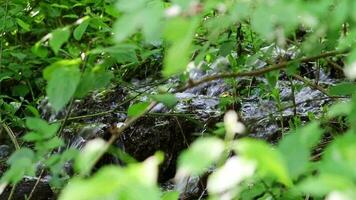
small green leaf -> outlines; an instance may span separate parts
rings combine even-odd
[[[167,25],[164,35],[167,40],[172,43],[166,53],[166,58],[165,56],[164,62],[163,75],[167,77],[174,74],[178,74],[183,72],[186,68],[189,62],[190,56],[191,47],[193,38],[198,22],[197,20],[185,20],[180,18],[170,21]]]
[[[102,168],[95,174],[88,178],[81,178],[77,177],[72,179],[61,192],[58,200],[69,200],[74,199],[79,200],[100,199],[141,200],[155,200],[160,199],[160,191],[156,185],[158,170],[158,166],[160,163],[160,156],[153,156],[146,159],[143,163],[131,164],[124,168],[116,166],[106,166]],[[92,159],[88,161],[92,164]],[[86,165],[87,163],[82,163],[82,165]]]
[[[39,118],[35,118],[29,117],[30,118],[26,118],[26,126],[30,129],[37,132],[42,135],[43,139],[47,139],[50,138],[54,136],[58,130],[60,125],[57,123],[49,125],[47,122]]]
[[[110,71],[105,71],[101,69],[94,68],[84,72],[82,76],[81,80],[76,91],[75,96],[80,98],[83,97],[89,92],[93,90],[102,88],[109,84],[111,79],[113,78],[113,73]]]
[[[190,148],[185,151],[180,155],[179,160],[179,166],[178,171],[182,171],[188,175],[199,175],[206,170],[215,162],[219,159],[224,150],[224,142],[217,138],[200,138],[195,141],[190,147]]]
[[[107,143],[102,139],[98,138],[90,141],[85,145],[82,151],[75,161],[75,168],[79,173],[83,175],[88,174],[96,162],[100,155],[105,151]]]
[[[342,82],[344,83],[340,83],[334,86],[330,87],[329,92],[330,95],[351,95],[356,92],[356,83],[348,82]]]
[[[322,174],[315,177],[310,177],[304,180],[300,183],[298,184],[297,188],[301,191],[306,194],[312,194],[310,195],[321,197],[333,191],[343,191],[349,189],[354,185],[353,181],[352,181],[346,177],[330,174]]]
[[[129,107],[128,110],[128,116],[130,117],[134,117],[142,115],[150,104],[149,102],[143,102],[135,104],[134,104]]]
[[[164,194],[163,194],[161,199],[164,200],[178,200],[179,198],[179,192],[177,191],[167,191],[169,192],[164,192]]]
[[[87,28],[90,22],[90,18],[89,17],[85,17],[78,20],[79,25],[74,29],[73,35],[76,40],[81,40],[81,39]]]
[[[292,186],[292,182],[289,176],[287,167],[280,152],[274,149],[269,145],[266,142],[249,138],[245,138],[238,141],[234,147],[235,151],[244,157],[250,160],[257,162],[257,166],[260,172],[264,175],[272,176],[276,177],[278,181],[288,186]]]
[[[30,25],[25,22],[19,18],[16,18],[17,24],[26,31],[30,31]]]
[[[58,54],[59,50],[63,44],[67,42],[70,36],[70,31],[68,27],[64,27],[66,28],[61,28],[54,30],[51,34],[49,41],[49,45],[55,53],[56,54]]]
[[[4,182],[18,183],[23,177],[25,175],[34,175],[35,169],[34,161],[35,157],[35,156],[34,152],[30,149],[24,147],[16,151],[11,156],[8,160],[7,162],[10,166],[11,165],[10,169],[6,171],[3,175],[0,180],[1,183]]]
[[[168,94],[159,94],[150,96],[154,99],[154,100],[162,103],[168,107],[170,107],[170,108],[175,106],[178,101],[176,97],[172,94],[166,93]]]
[[[116,45],[112,47],[107,48],[100,50],[99,48],[99,53],[106,52],[110,54],[113,58],[115,58],[118,63],[137,63],[138,61],[137,55],[136,52],[137,47],[135,45],[125,44],[119,44],[121,45]]]
[[[49,69],[44,71],[44,75],[48,82],[46,90],[48,97],[49,101],[53,107],[57,112],[63,108],[70,100],[73,96],[79,83],[81,74],[77,65],[76,65],[68,67],[69,66],[55,67],[51,68],[50,65]]]
[[[46,58],[48,55],[48,50],[44,47],[41,45],[41,42],[37,42],[31,49],[32,53],[41,58]]]
[[[348,115],[352,110],[352,102],[348,101],[349,102],[340,102],[333,105],[329,108],[329,110],[327,114],[327,116],[331,118],[334,117],[342,115]]]

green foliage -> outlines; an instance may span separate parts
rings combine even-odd
[[[153,98],[154,100],[162,103],[168,107],[173,107],[177,104],[178,100],[177,99],[174,95],[170,94],[166,93],[168,94],[159,94],[151,96],[152,100]]]
[[[111,83],[118,85],[131,78],[158,68],[161,73],[154,72],[157,78],[176,80],[171,91],[184,85],[191,88],[198,81],[189,79],[188,67],[203,63],[202,69],[222,56],[228,60],[227,66],[216,66],[223,78],[242,72],[253,73],[257,62],[263,60],[268,64],[281,63],[297,58],[285,67],[264,74],[268,84],[262,84],[252,90],[238,87],[242,81],[236,79],[231,82],[237,94],[221,96],[221,110],[224,111],[237,101],[235,96],[247,94],[270,98],[277,104],[280,120],[283,125],[283,104],[278,82],[283,75],[289,79],[298,73],[301,59],[336,50],[340,53],[331,55],[329,60],[321,56],[317,61],[322,67],[328,67],[330,62],[345,63],[343,70],[347,79],[327,89],[325,93],[335,96],[351,96],[351,100],[341,101],[325,109],[328,114],[319,116],[308,115],[310,123],[295,116],[291,121],[292,127],[275,145],[259,140],[240,136],[236,140],[231,136],[224,139],[209,137],[199,138],[179,156],[176,179],[211,173],[208,179],[208,191],[211,199],[221,199],[226,196],[239,199],[300,199],[344,196],[351,199],[355,196],[356,166],[356,126],[356,88],[353,81],[356,77],[356,11],[355,0],[344,0],[246,1],[242,0],[230,1],[204,0],[200,1],[178,0],[171,1],[153,0],[99,0],[69,0],[37,1],[5,0],[0,8],[0,133],[5,122],[11,124],[22,147],[14,152],[7,160],[8,170],[1,176],[0,184],[16,184],[26,175],[35,176],[39,167],[48,170],[52,178],[51,185],[60,191],[59,199],[179,199],[179,192],[160,192],[157,183],[158,166],[163,158],[158,154],[140,163],[130,164],[124,167],[106,166],[91,174],[96,161],[109,149],[108,143],[99,139],[90,140],[80,152],[64,147],[64,142],[60,135],[66,123],[50,123],[43,120],[37,108],[41,100],[47,97],[52,108],[58,113],[63,110],[71,110],[71,101],[84,98],[92,92],[103,89]],[[149,100],[162,103],[172,109],[178,101],[174,94],[154,91],[155,95],[145,94]],[[128,107],[127,114],[130,119],[140,118],[152,103],[138,102]],[[296,54],[289,58],[275,58],[272,47],[287,48],[291,44],[297,48]],[[67,175],[64,165],[74,159],[75,175]],[[214,132],[222,138],[228,128],[219,122]],[[346,126],[335,130],[331,127],[335,121]],[[272,46],[262,53],[261,47],[268,45]],[[321,149],[323,154],[315,157],[315,153]],[[236,128],[238,122],[230,122],[231,126]],[[305,84],[291,87],[297,90]],[[214,80],[214,75],[203,80]],[[332,140],[325,142],[329,136]]]
[[[128,108],[128,112],[127,112],[129,117],[135,117],[139,116],[143,114],[150,104],[149,102],[140,102],[142,103],[137,103],[132,105]]]
[[[158,166],[162,159],[162,155],[157,154],[142,163],[136,164],[132,164],[124,168],[113,166],[103,168],[89,179],[79,178],[74,178],[63,190],[59,198],[61,200],[67,200],[71,199],[86,200],[102,198],[109,199],[126,199],[128,200],[133,199],[152,200],[160,198],[160,192],[155,183],[158,175]]]
[[[213,138],[203,138],[198,140],[189,148],[190,149],[182,154],[179,161],[179,169],[182,170],[182,173],[187,174],[198,175],[202,174],[202,172],[207,170],[213,163],[217,161],[222,154],[224,150],[224,146],[223,142],[217,139]]]

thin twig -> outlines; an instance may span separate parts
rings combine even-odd
[[[20,148],[20,146],[16,138],[16,136],[10,127],[4,122],[2,122],[1,124],[2,128],[3,126],[5,130],[8,134],[11,140],[14,145],[16,150],[19,150]]]
[[[334,97],[330,95],[325,88],[324,88],[319,85],[314,84],[314,83],[307,79],[299,75],[295,74],[293,75],[291,75],[295,78],[303,82],[313,88],[318,90],[327,96],[331,97],[332,98]]]
[[[120,137],[124,131],[139,119],[144,115],[153,109],[158,103],[159,102],[152,102],[140,115],[128,118],[124,123],[124,125],[119,128],[113,129],[111,132],[112,135],[111,136],[109,140],[103,148],[103,151],[100,151],[100,153],[96,158],[93,163],[93,167],[107,151],[110,147],[116,140],[116,139]]]
[[[28,200],[30,200],[32,198],[33,194],[39,183],[41,179],[44,172],[44,168],[43,168],[40,173],[38,179],[37,179],[35,184],[32,189],[27,199]]]
[[[309,62],[317,60],[321,58],[325,58],[344,54],[348,52],[348,50],[344,50],[346,51],[334,51],[326,52],[316,56],[314,56],[303,58],[299,58],[289,61],[285,61],[275,64],[270,65],[267,67],[251,71],[245,72],[244,72],[222,73],[209,76],[203,78],[197,81],[191,81],[185,86],[177,89],[176,92],[181,92],[187,90],[187,89],[195,87],[204,83],[219,79],[233,78],[242,77],[253,77],[262,75],[272,71],[278,70],[286,68],[292,64],[297,63],[302,63]]]

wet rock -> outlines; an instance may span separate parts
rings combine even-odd
[[[5,159],[10,155],[10,147],[7,145],[0,145],[0,160]]]
[[[164,162],[161,164],[160,168],[159,181],[165,181],[174,176],[176,167],[176,163],[179,153],[189,145],[193,138],[191,134],[202,129],[194,122],[182,117],[148,116],[140,119],[132,126],[126,130],[120,139],[116,141],[116,146],[120,146],[124,151],[139,161],[143,161],[148,157],[152,155],[157,151],[161,151],[164,152],[165,158]]]
[[[29,195],[30,195],[32,190],[36,184],[37,178],[32,178],[28,177],[24,179],[24,180],[17,184],[15,190],[13,194],[13,198],[11,199],[18,200],[26,200]],[[36,200],[53,200],[57,199],[55,194],[52,190],[47,180],[43,179],[40,179],[32,195],[31,199]],[[7,200],[10,194],[12,188],[8,186],[0,196],[0,200]]]

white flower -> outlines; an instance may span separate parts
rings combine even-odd
[[[208,184],[207,186],[210,193],[220,194],[236,187],[236,185],[240,183],[247,178],[253,175],[256,167],[255,163],[252,162],[244,159],[240,157],[234,156],[227,160],[225,164],[210,176],[208,180]]]
[[[356,79],[356,61],[352,62],[348,67],[347,65],[344,69],[344,72],[346,77],[353,80]]]
[[[224,123],[227,136],[231,138],[237,133],[241,134],[242,133],[245,131],[245,125],[238,121],[238,116],[236,112],[232,110],[231,110],[227,112],[226,113],[224,117]]]
[[[329,194],[328,195],[325,200],[350,200],[354,199],[350,196],[350,194],[346,192],[334,191]]]
[[[167,17],[173,17],[178,16],[181,12],[182,10],[180,6],[178,5],[174,5],[165,10],[165,13]]]

